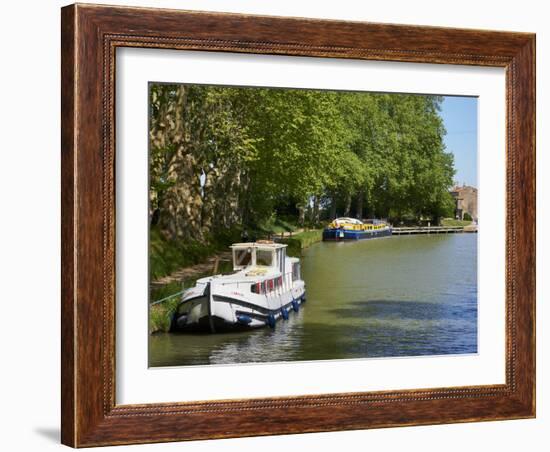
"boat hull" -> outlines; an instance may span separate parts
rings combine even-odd
[[[354,230],[331,228],[326,228],[323,232],[323,240],[328,241],[356,240],[360,240],[378,238],[390,236],[392,235],[392,229],[388,228],[376,230],[366,230],[362,231]]]
[[[258,295],[256,300],[251,299],[236,291],[229,292],[208,287],[203,296],[181,302],[172,318],[170,332],[212,333],[217,333],[248,330],[268,326],[274,328],[276,323],[280,320],[287,320],[292,311],[298,311],[305,300],[305,288],[303,284],[283,293],[266,296]]]

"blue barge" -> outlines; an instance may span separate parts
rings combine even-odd
[[[324,229],[323,234],[323,240],[328,241],[351,240],[358,240],[392,236],[392,229],[390,225],[384,222],[377,220],[371,220],[371,222],[364,223],[359,220],[351,218],[337,218]]]

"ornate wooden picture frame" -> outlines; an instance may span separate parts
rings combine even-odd
[[[396,426],[526,418],[535,417],[535,38],[534,34],[320,20],[86,5],[74,5],[62,9],[62,394],[62,443],[76,447],[358,429]],[[115,404],[115,82],[116,48],[134,47],[337,58],[500,67],[506,70],[506,383],[498,385],[316,395],[251,399],[133,405]]]

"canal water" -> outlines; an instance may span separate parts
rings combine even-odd
[[[150,336],[149,353],[149,366],[169,366],[362,358],[477,353],[477,234],[396,236],[356,242],[318,243],[305,250],[302,259],[302,275],[306,283],[307,301],[297,314],[292,312],[288,321],[279,321],[274,331],[268,328],[243,333],[194,335],[162,333]]]

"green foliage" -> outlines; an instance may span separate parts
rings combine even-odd
[[[171,273],[178,268],[188,266],[202,262],[210,255],[216,251],[216,247],[211,244],[204,244],[197,241],[185,240],[167,240],[157,228],[150,231],[150,278],[154,280]]]
[[[257,232],[261,235],[274,235],[284,233],[288,233],[293,232],[300,227],[295,223],[296,219],[288,219],[282,218],[278,216],[275,213],[264,221],[259,222]]]
[[[470,222],[474,220],[472,218],[471,216],[467,211],[463,216],[463,220]]]
[[[185,288],[189,288],[195,284],[195,280],[189,281],[186,280],[183,287],[181,282],[177,281],[172,282],[159,287],[152,288],[150,291],[150,297],[149,301],[154,302],[165,298],[175,294],[181,291]]]
[[[214,251],[220,241],[211,235],[245,229],[260,234],[278,233],[309,225],[318,226],[322,218],[331,219],[336,216],[381,217],[397,222],[409,218],[431,218],[436,225],[441,217],[452,216],[454,204],[448,191],[453,182],[454,168],[453,156],[445,150],[443,139],[445,130],[439,113],[441,98],[436,96],[285,89],[152,84],[150,90],[151,125],[150,130],[150,210],[152,233],[152,275],[166,274],[177,265],[199,262]],[[285,222],[280,222],[281,210],[286,212]],[[168,239],[171,249],[163,245]]]
[[[150,307],[149,318],[149,333],[162,332],[169,332],[172,316],[176,309],[180,299],[176,297],[165,302]]]
[[[163,276],[167,275],[180,268],[204,262],[210,256],[220,251],[225,251],[230,244],[238,240],[240,236],[238,230],[228,230],[220,231],[217,235],[213,235],[207,240],[203,241],[179,239],[167,239],[157,227],[150,230],[150,255],[149,260],[151,280],[155,280]],[[161,295],[154,299],[162,298]]]
[[[312,230],[306,231],[296,234],[291,237],[285,238],[279,241],[283,243],[287,244],[287,255],[295,257],[299,257],[302,250],[322,240],[322,232],[321,228],[316,230]]]
[[[440,221],[441,226],[454,227],[463,227],[468,226],[471,222],[472,221],[458,220],[451,218],[445,218]]]

